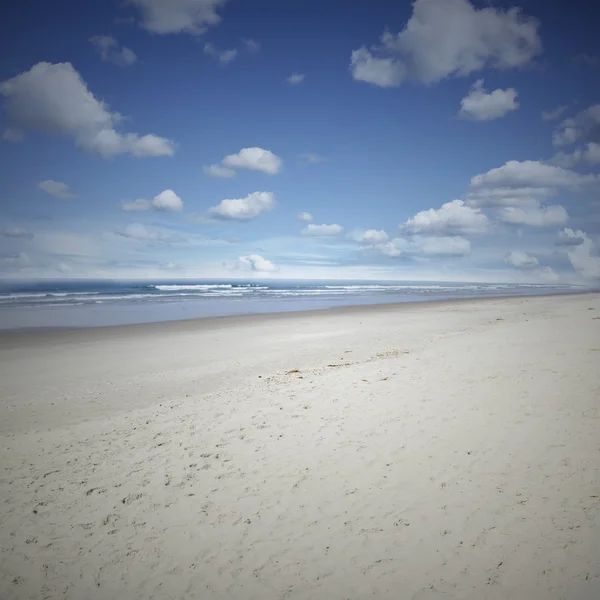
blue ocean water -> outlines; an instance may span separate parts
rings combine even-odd
[[[126,281],[65,280],[61,281],[17,282],[0,283],[0,329],[51,327],[87,327],[152,322],[204,317],[309,310],[354,305],[500,296],[517,296],[586,291],[583,287],[562,285],[454,283],[443,282],[303,281],[189,281],[158,281],[154,282]]]

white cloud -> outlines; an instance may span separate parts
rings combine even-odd
[[[118,66],[128,66],[133,64],[137,61],[137,57],[132,50],[123,46],[119,48],[119,44],[115,38],[111,36],[93,36],[89,41],[98,51],[102,60],[106,62],[110,62]]]
[[[121,202],[121,210],[126,211],[152,211],[175,212],[181,212],[184,206],[182,201],[173,190],[168,189],[160,193],[151,200],[140,199],[130,202]]]
[[[279,173],[282,167],[282,160],[272,152],[258,147],[242,148],[239,153],[226,156],[221,162],[223,166],[232,169],[245,169],[259,171],[272,175]]]
[[[246,38],[242,40],[246,50],[250,53],[254,54],[259,52],[261,48],[261,46],[259,42],[253,39]]]
[[[558,233],[558,245],[565,246],[575,246],[583,244],[586,236],[583,231],[579,230],[575,231],[569,228],[566,228]]]
[[[223,66],[228,64],[233,61],[237,57],[238,53],[238,49],[220,50],[216,49],[212,43],[206,43],[204,46],[204,53],[216,59]]]
[[[358,242],[363,244],[374,245],[378,245],[383,244],[387,242],[389,238],[388,234],[383,230],[378,230],[371,229],[364,231],[360,231],[350,234],[350,238]]]
[[[489,220],[479,209],[468,206],[461,200],[455,200],[444,204],[438,209],[430,209],[422,211],[407,220],[402,227],[407,233],[440,235],[451,234],[463,235],[481,233],[487,230],[489,225]]]
[[[141,14],[141,26],[152,33],[165,34],[188,33],[196,36],[204,33],[209,26],[217,25],[221,20],[218,10],[226,4],[226,0],[128,0],[138,8]]]
[[[471,180],[467,202],[469,206],[480,207],[531,207],[533,221],[545,221],[541,217],[540,210],[541,200],[557,194],[560,190],[581,191],[592,185],[600,183],[600,176],[592,174],[582,174],[567,168],[538,161],[510,161],[501,167],[492,169],[486,173],[474,176]],[[525,214],[523,211],[503,211],[507,219],[516,219]],[[561,219],[558,209],[552,209],[552,214],[557,220]]]
[[[225,266],[232,270],[252,271],[255,272],[268,273],[276,271],[277,268],[270,260],[266,259],[260,255],[252,254],[253,255],[241,256],[232,264],[225,263]]]
[[[304,153],[299,156],[307,161],[307,162],[315,164],[328,162],[328,159],[320,155],[313,153]]]
[[[56,270],[63,274],[69,274],[73,272],[73,268],[69,265],[65,263],[61,262],[56,265]]]
[[[527,188],[563,188],[576,189],[591,183],[598,182],[599,178],[595,175],[584,175],[561,167],[549,165],[536,161],[510,161],[501,167],[492,169],[486,173],[474,176],[471,180],[471,188],[475,190],[479,188]]]
[[[305,79],[305,74],[301,74],[295,73],[286,78],[287,82],[293,85],[296,85],[302,83]]]
[[[204,173],[209,176],[219,178],[233,178],[236,174],[235,170],[222,166],[218,164],[211,164],[213,165],[203,167]]]
[[[545,207],[529,207],[525,208],[517,207],[504,207],[499,209],[497,216],[498,220],[505,223],[515,225],[524,225],[534,227],[547,227],[565,225],[568,221],[569,217],[567,212],[561,205],[553,205]]]
[[[22,131],[17,129],[11,128],[7,128],[3,131],[2,138],[4,141],[8,141],[16,143],[23,141],[24,135]]]
[[[52,180],[45,180],[37,184],[37,187],[48,194],[56,198],[63,199],[69,199],[75,196],[68,185],[64,183]]]
[[[154,242],[167,244],[176,243],[186,243],[188,242],[184,237],[179,234],[153,228],[150,228],[140,223],[133,223],[126,226],[122,232],[117,232],[120,236],[142,242]]]
[[[527,280],[546,283],[550,283],[558,281],[560,277],[551,267],[545,266],[540,266],[540,262],[536,256],[530,253],[520,250],[509,251],[505,256],[504,262],[510,266],[519,269],[524,273],[527,272]]]
[[[368,49],[364,47],[354,51],[351,58],[351,68],[354,79],[369,82],[382,87],[396,87],[408,79],[415,79],[427,84],[432,84],[450,76],[465,76],[485,68],[505,69],[526,66],[543,49],[538,32],[538,22],[514,7],[506,11],[488,6],[481,9],[474,8],[468,0],[416,0],[413,5],[413,14],[403,30],[397,36],[385,31],[381,39],[381,45]]]
[[[583,154],[583,160],[590,164],[600,164],[600,143],[590,142],[587,146]]]
[[[12,227],[0,229],[0,236],[12,238],[32,239],[33,235],[32,233],[20,228]]]
[[[343,231],[343,227],[339,225],[335,224],[325,224],[317,225],[311,223],[304,229],[301,232],[302,235],[319,237],[317,236],[334,236],[339,234]]]
[[[73,138],[77,146],[106,158],[125,153],[138,157],[149,156],[172,156],[176,150],[172,141],[153,135],[121,134],[115,128],[124,118],[117,113],[110,111],[107,105],[92,94],[79,74],[70,63],[53,64],[42,62],[33,66],[30,70],[0,84],[0,92],[6,99],[6,110],[12,125],[22,129],[30,129]]]
[[[524,251],[516,250],[510,252],[506,254],[505,258],[505,262],[510,265],[517,268],[524,269],[531,269],[539,266],[539,260],[533,255]]]
[[[595,142],[600,142],[600,104],[596,104],[578,113],[575,117],[564,120],[556,129],[553,136],[553,144],[556,146],[568,145],[580,140]]]
[[[306,212],[302,212],[297,214],[297,219],[304,222],[309,222],[313,220],[313,216],[310,213]]]
[[[164,138],[151,134],[140,136],[136,134],[125,134],[121,139],[120,148],[120,152],[126,152],[136,157],[148,157],[171,156],[175,153],[175,146],[173,142]]]
[[[555,153],[553,157],[546,163],[566,168],[571,168],[581,162],[584,162],[593,165],[600,163],[600,143],[590,142],[586,146],[574,149],[571,153],[566,153],[562,151]]]
[[[379,244],[371,248],[386,256],[394,258],[402,255],[403,251],[399,246],[396,239],[382,244]]]
[[[458,236],[417,236],[413,241],[416,251],[426,256],[465,256],[471,252],[471,245],[468,239]]]
[[[569,169],[575,166],[581,161],[583,154],[580,149],[576,149],[576,150],[570,153],[566,153],[561,151],[554,154],[546,163],[550,165]]]
[[[401,85],[407,76],[407,70],[405,66],[395,58],[391,57],[382,57],[374,56],[365,46],[353,51],[351,55],[350,68],[354,80],[370,83],[379,87],[386,88],[397,87]],[[375,49],[373,50],[381,54],[381,49]]]
[[[468,95],[461,100],[461,108],[459,112],[459,117],[466,120],[483,121],[493,120],[502,117],[511,111],[518,109],[519,105],[516,99],[518,93],[513,87],[505,90],[497,89],[490,93],[483,87],[484,83],[484,79],[478,79],[472,87]]]
[[[550,121],[558,119],[568,108],[566,105],[561,105],[551,110],[542,111],[541,118],[545,121]]]
[[[468,194],[466,203],[471,207],[486,208],[502,206],[539,206],[539,199],[554,195],[554,188],[545,188],[529,187],[513,188],[507,187],[489,188],[476,189]]]
[[[586,233],[580,230],[564,229],[561,234],[561,238],[563,242],[567,240],[580,240],[578,244],[573,243],[567,244],[566,251],[568,257],[574,270],[579,274],[586,279],[600,279],[600,258],[598,251],[593,242]]]
[[[275,195],[269,192],[255,192],[242,199],[227,199],[222,201],[216,206],[209,209],[208,212],[209,217],[219,220],[224,220],[247,221],[255,218],[264,212],[273,209],[275,205]]]
[[[471,252],[471,245],[468,239],[458,236],[414,235],[410,240],[403,238],[395,238],[392,240],[367,246],[366,250],[376,252],[393,258],[405,255],[410,257],[414,260],[428,260],[434,257],[459,257],[467,255]]]

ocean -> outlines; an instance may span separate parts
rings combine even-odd
[[[17,282],[0,283],[0,329],[60,327],[86,327],[155,322],[205,317],[309,310],[357,305],[467,298],[511,296],[524,296],[585,291],[584,287],[567,285],[424,282],[322,281],[197,281],[118,281],[65,280],[61,281]]]

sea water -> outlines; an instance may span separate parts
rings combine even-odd
[[[139,281],[114,281],[64,280],[62,281],[8,282],[0,284],[0,329],[58,327],[85,327],[154,322],[205,317],[309,310],[357,305],[484,297],[524,296],[585,291],[584,287],[564,285],[424,282],[322,281],[227,281],[223,280]]]

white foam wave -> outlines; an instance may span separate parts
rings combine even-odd
[[[148,286],[160,291],[168,291],[191,290],[199,290],[222,289],[229,289],[234,286],[231,284],[199,284],[197,285],[160,285]]]

